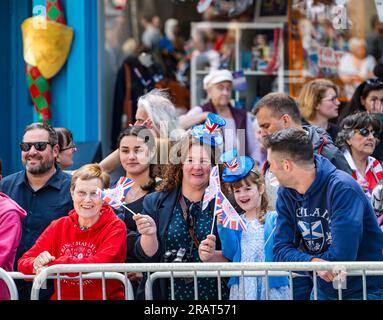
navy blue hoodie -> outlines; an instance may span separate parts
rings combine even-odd
[[[383,233],[378,226],[374,211],[357,182],[348,174],[335,168],[331,162],[322,156],[315,155],[316,171],[316,179],[303,196],[293,189],[280,187],[278,192],[277,207],[278,214],[273,252],[274,261],[285,262],[293,262],[297,261],[308,262],[314,258],[318,258],[329,261],[383,261]],[[349,277],[347,279],[347,289],[343,291],[343,298],[362,296],[362,288],[361,277]],[[318,286],[321,291],[331,297],[336,298],[338,293],[333,287],[333,283],[328,283],[318,277]],[[369,277],[367,279],[368,293],[383,287],[383,277]],[[297,250],[302,240],[303,250]]]

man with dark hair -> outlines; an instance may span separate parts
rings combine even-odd
[[[285,93],[270,93],[265,96],[258,102],[257,107],[254,111],[261,133],[262,140],[270,135],[281,130],[289,128],[296,128],[302,132],[312,144],[313,154],[320,154],[330,160],[337,168],[346,172],[351,175],[352,171],[342,153],[334,144],[327,132],[323,129],[316,126],[306,125],[302,126],[301,121],[301,116],[298,105],[294,99]],[[269,210],[275,210],[275,207],[279,183],[275,176],[269,169],[269,163],[265,162],[264,171],[266,191],[269,198]],[[298,277],[293,280],[294,284],[294,299],[301,300],[305,300],[309,299],[312,288],[312,282],[308,274],[307,277]]]
[[[297,104],[293,98],[284,93],[270,93],[264,97],[258,102],[257,107],[254,112],[256,116],[261,132],[262,138],[280,130],[290,128],[295,128],[305,130],[313,144],[314,153],[320,154],[327,158],[339,169],[351,174],[352,171],[342,153],[334,144],[327,132],[323,129],[319,127],[308,125],[302,125],[301,120],[301,115]]]
[[[280,187],[278,192],[277,209],[278,215],[276,227],[273,253],[275,261],[283,262],[356,261],[383,261],[383,233],[378,226],[374,211],[359,185],[351,176],[336,168],[325,158],[319,155],[313,154],[313,146],[307,134],[300,129],[291,128],[274,133],[265,139],[270,169],[279,181]],[[318,299],[336,299],[338,294],[331,282],[336,278],[337,274],[331,271],[319,271],[318,290]],[[345,299],[362,299],[362,281],[361,277],[348,276],[346,280],[346,288],[342,294]],[[367,277],[368,299],[383,299],[383,277],[378,277]]]
[[[0,190],[16,202],[28,213],[22,224],[22,237],[16,253],[15,268],[17,267],[17,262],[24,252],[30,249],[40,235],[52,221],[66,215],[73,208],[73,204],[70,193],[70,183],[71,177],[62,171],[56,165],[55,161],[59,152],[58,139],[57,134],[51,126],[39,123],[33,123],[25,128],[24,133],[23,140],[20,145],[21,151],[21,159],[26,169],[8,176],[3,179],[0,184]],[[22,282],[18,286],[20,299],[29,299],[31,284]]]

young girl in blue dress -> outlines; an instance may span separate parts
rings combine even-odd
[[[235,201],[243,211],[242,217],[247,227],[247,231],[241,231],[233,230],[223,227],[221,219],[217,220],[218,231],[222,246],[222,254],[228,259],[234,262],[273,262],[273,240],[277,215],[276,211],[267,211],[268,203],[265,188],[264,180],[260,173],[253,169],[254,165],[254,160],[247,156],[237,157],[236,149],[225,153],[221,156],[221,160],[226,166],[222,174],[222,180],[228,184],[229,189],[234,195]],[[232,277],[228,284],[230,288],[230,300],[262,300],[266,299],[266,277]],[[269,277],[269,294],[268,296],[270,300],[285,300],[290,299],[290,294],[287,277]],[[244,294],[242,290],[244,284]]]

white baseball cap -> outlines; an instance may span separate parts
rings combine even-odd
[[[204,77],[203,84],[205,90],[206,90],[212,85],[222,82],[226,81],[233,82],[233,78],[232,73],[228,70],[211,70],[209,74]]]

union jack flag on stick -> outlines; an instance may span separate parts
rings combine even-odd
[[[215,166],[210,169],[210,174],[209,185],[205,190],[203,201],[202,210],[206,209],[210,201],[214,199],[217,193],[220,189],[220,187],[219,170],[218,165]]]
[[[101,199],[115,209],[119,209],[121,206],[128,210],[134,215],[136,214],[135,212],[125,206],[123,202],[128,192],[134,184],[134,181],[126,177],[121,177],[115,185],[108,189],[103,189],[97,188],[97,192]]]
[[[215,216],[221,216],[222,220],[223,227],[235,230],[247,231],[246,225],[240,216],[236,211],[229,201],[220,190],[217,195],[216,201],[215,212]]]

